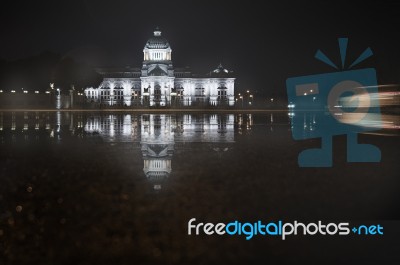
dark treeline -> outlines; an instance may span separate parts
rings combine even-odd
[[[90,86],[97,86],[101,81],[101,76],[97,74],[94,68],[84,63],[80,63],[69,57],[63,57],[59,54],[48,52],[43,52],[41,54],[27,58],[10,61],[0,59],[0,90],[7,92],[14,90],[17,92],[24,90],[32,91],[36,90],[43,92],[50,88],[50,83],[54,83],[55,88],[59,88],[65,92],[74,86],[75,90],[81,91],[84,88]]]

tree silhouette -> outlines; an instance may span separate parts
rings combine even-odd
[[[101,76],[95,71],[94,67],[88,65],[84,63],[79,63],[69,57],[63,58],[58,54],[46,51],[38,55],[13,61],[0,60],[0,89],[4,91],[8,91],[12,90],[21,91],[22,88],[29,91],[37,90],[43,92],[49,89],[50,83],[55,83],[55,87],[60,88],[65,91],[69,89],[73,84],[76,89],[82,90],[86,87],[99,85],[101,81]]]

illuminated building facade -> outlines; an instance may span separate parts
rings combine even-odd
[[[103,69],[97,71],[103,76],[103,80],[98,88],[89,88],[85,89],[85,95],[88,102],[111,106],[113,105],[128,106],[152,106],[156,107],[169,106],[234,106],[234,83],[235,79],[232,75],[232,72],[224,68],[221,64],[214,70],[204,75],[193,74],[188,68],[174,68],[172,61],[172,50],[170,44],[165,38],[161,36],[161,31],[156,29],[153,36],[146,42],[143,51],[144,60],[141,68]]]

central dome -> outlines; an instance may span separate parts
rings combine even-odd
[[[170,46],[168,42],[165,38],[161,36],[161,32],[157,27],[156,30],[154,32],[154,36],[150,38],[147,42],[145,46],[145,48],[152,49],[165,49],[170,48]]]

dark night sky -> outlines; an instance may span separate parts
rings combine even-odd
[[[13,1],[10,7],[3,5],[0,12],[1,26],[0,58],[11,60],[31,56],[47,50],[73,56],[97,66],[141,66],[143,46],[156,26],[160,27],[165,37],[169,40],[173,50],[174,67],[190,66],[195,72],[203,73],[215,68],[220,62],[237,74],[237,88],[258,90],[264,94],[278,94],[285,89],[285,79],[292,76],[316,74],[335,70],[314,59],[315,50],[322,49],[335,63],[340,61],[337,43],[337,37],[349,37],[348,62],[353,61],[366,47],[371,47],[375,55],[357,67],[376,67],[380,84],[399,83],[400,75],[400,29],[400,5],[393,1],[362,1],[350,4],[343,1],[318,1],[294,4],[287,1],[267,1],[264,9],[259,3],[247,1],[173,1],[124,1],[120,0],[108,1],[86,0],[88,1]]]

